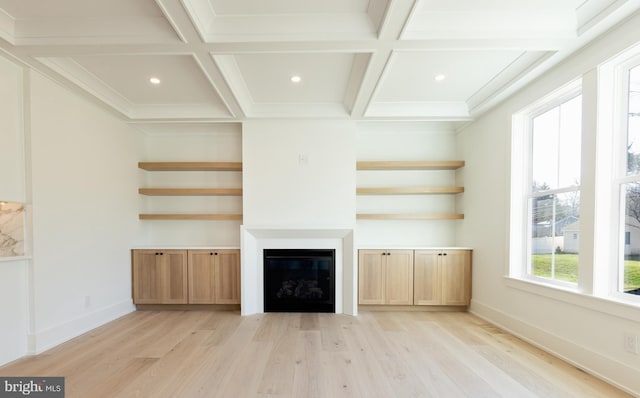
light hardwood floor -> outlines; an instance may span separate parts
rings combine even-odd
[[[468,313],[418,312],[364,312],[358,317],[330,314],[293,314],[275,313],[241,317],[234,311],[137,311],[37,356],[24,358],[0,368],[0,376],[64,376],[66,380],[66,397],[186,397],[368,397],[509,397],[627,397],[624,393],[552,356],[512,336]]]

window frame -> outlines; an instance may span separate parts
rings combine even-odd
[[[611,213],[613,217],[615,234],[610,243],[614,246],[610,249],[612,265],[607,271],[609,275],[609,279],[607,295],[617,300],[633,303],[640,304],[640,296],[630,294],[623,292],[624,280],[624,256],[626,241],[625,221],[626,217],[626,199],[623,191],[628,183],[640,183],[640,173],[633,175],[627,175],[627,155],[626,148],[628,135],[629,77],[630,70],[636,67],[640,67],[640,53],[634,52],[623,60],[611,61],[613,68],[608,68],[608,73],[613,74],[612,82],[613,86],[613,118],[612,122],[613,136],[613,149],[612,154],[613,174],[611,178],[612,206]]]
[[[532,273],[531,254],[532,224],[530,220],[532,216],[532,207],[529,203],[532,198],[538,196],[555,195],[570,192],[576,192],[582,196],[581,185],[566,186],[538,192],[532,192],[533,168],[532,160],[533,154],[533,127],[535,118],[577,97],[582,95],[582,78],[577,78],[518,112],[513,115],[512,125],[511,180],[511,205],[509,257],[509,277],[573,291],[577,291],[579,287],[579,280],[575,283],[537,276]],[[581,160],[581,174],[582,172],[582,158]]]

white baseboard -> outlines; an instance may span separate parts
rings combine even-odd
[[[640,375],[638,371],[614,359],[606,357],[592,350],[588,347],[582,346],[547,331],[541,328],[514,317],[495,308],[473,300],[469,309],[471,313],[493,324],[527,342],[616,387],[635,396],[640,397]]]
[[[39,354],[60,344],[70,340],[136,310],[131,298],[122,302],[106,307],[97,310],[86,315],[41,331],[28,335],[28,355],[34,355]]]

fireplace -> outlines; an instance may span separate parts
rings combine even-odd
[[[335,249],[264,249],[264,312],[335,312]]]

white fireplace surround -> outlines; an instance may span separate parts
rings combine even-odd
[[[354,244],[354,228],[278,228],[241,226],[241,249],[242,253],[241,282],[241,315],[259,314],[264,312],[263,267],[263,257],[264,249],[335,249],[336,253],[335,264],[335,312],[357,316],[357,271]]]

